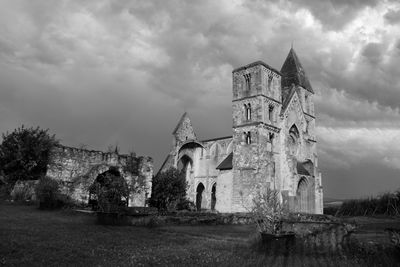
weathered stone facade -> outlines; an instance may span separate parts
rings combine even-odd
[[[173,148],[159,171],[174,167],[185,170],[189,186],[188,197],[195,202],[199,209],[214,209],[221,212],[237,212],[246,211],[251,201],[251,195],[256,185],[263,185],[278,190],[281,194],[281,200],[290,211],[310,213],[323,213],[321,175],[318,166],[315,132],[315,118],[313,98],[314,92],[295,51],[291,49],[280,72],[260,60],[232,71],[233,81],[233,98],[232,102],[233,120],[233,132],[232,136],[200,141],[195,134],[190,119],[185,112],[173,133],[174,137]]]
[[[88,203],[89,197],[88,187],[94,182],[98,175],[110,169],[110,167],[116,167],[127,182],[129,184],[137,183],[139,179],[144,179],[144,187],[141,193],[132,195],[129,200],[129,206],[144,206],[146,203],[146,199],[150,197],[151,193],[151,181],[153,173],[153,160],[149,157],[137,157],[134,155],[120,155],[116,153],[109,153],[63,146],[58,146],[51,152],[51,162],[48,166],[47,175],[61,182],[63,192],[69,195],[76,201],[84,203]]]

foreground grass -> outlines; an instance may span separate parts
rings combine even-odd
[[[252,226],[173,226],[156,228],[134,227],[130,226],[122,227],[103,226],[95,224],[95,216],[71,211],[41,211],[32,206],[23,206],[0,204],[0,265],[15,266],[151,266],[289,266],[365,266],[369,264],[363,257],[351,256],[340,253],[320,253],[318,248],[307,250],[299,246],[295,253],[283,254],[260,252],[259,248],[254,243],[254,230]],[[382,264],[387,265],[396,264],[393,260],[389,258]]]

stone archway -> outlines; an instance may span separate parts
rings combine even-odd
[[[196,207],[198,211],[202,210],[200,209],[205,207],[202,207],[202,202],[204,202],[203,197],[204,194],[203,193],[205,188],[203,184],[201,183],[199,183],[196,190]]]
[[[314,208],[313,201],[313,196],[311,190],[310,182],[306,177],[302,177],[299,182],[297,187],[296,196],[297,201],[296,202],[297,206],[296,207],[296,211],[304,213],[313,213],[313,206]]]
[[[92,183],[92,184],[88,189],[89,196],[88,199],[88,203],[94,210],[98,204],[98,196],[96,195],[100,187],[101,189],[109,188],[112,184],[116,183],[120,186],[125,186],[125,189],[128,190],[128,185],[120,170],[116,166],[112,166],[107,170],[98,174]],[[129,191],[126,191],[127,195],[121,192],[121,193],[116,193],[114,192],[112,199],[111,197],[113,203],[119,205],[128,206],[129,202]],[[120,199],[118,201],[115,197],[120,195]],[[121,188],[123,187],[118,187]]]
[[[217,200],[216,197],[216,183],[214,183],[212,187],[211,194],[211,210],[215,210],[216,200]]]

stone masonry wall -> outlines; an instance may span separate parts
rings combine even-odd
[[[121,174],[129,184],[137,183],[139,179],[145,179],[145,187],[142,192],[131,197],[129,204],[131,206],[137,205],[141,206],[145,205],[145,201],[151,194],[151,181],[153,174],[153,160],[149,157],[137,157],[133,155],[120,155],[116,153],[107,153],[99,151],[89,150],[63,146],[58,146],[52,151],[50,164],[48,165],[47,176],[60,181],[63,193],[70,195],[75,200],[79,202],[87,203],[89,195],[88,188],[95,180],[98,175],[106,171],[111,167],[117,167]]]

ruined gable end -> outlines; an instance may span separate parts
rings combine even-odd
[[[195,140],[197,139],[190,119],[187,113],[185,112],[180,119],[172,134],[173,134],[177,143],[186,142],[184,141],[191,140]]]

